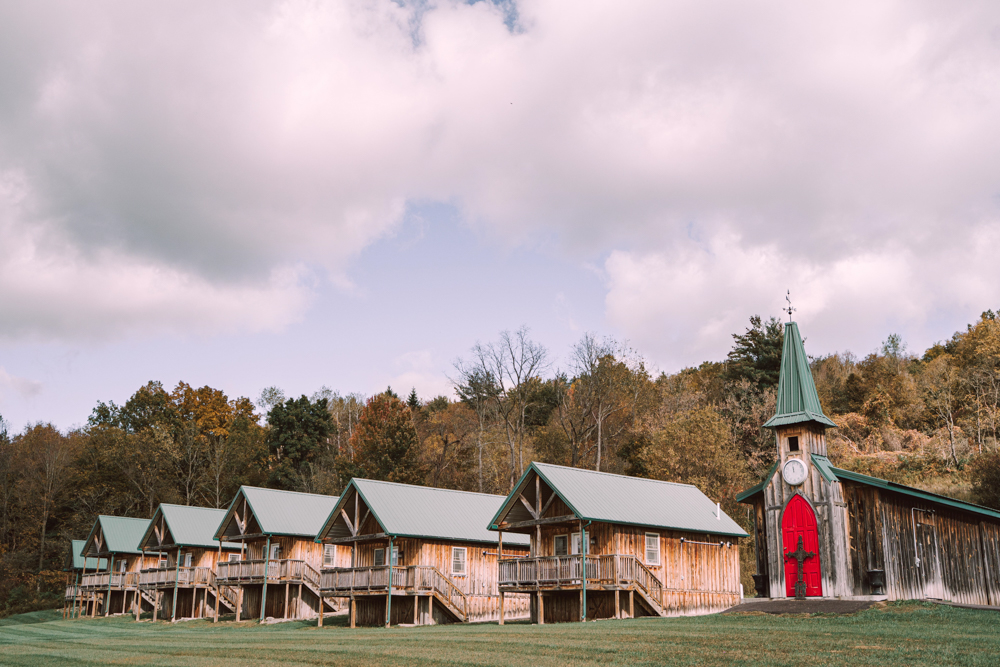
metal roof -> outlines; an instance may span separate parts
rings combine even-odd
[[[816,422],[825,426],[836,427],[835,423],[824,415],[815,386],[808,360],[796,322],[790,322],[785,325],[785,330],[775,414],[763,427],[775,427],[805,422]]]
[[[717,505],[695,486],[533,462],[490,523],[493,529],[501,514],[514,504],[528,481],[530,472],[535,471],[548,486],[556,493],[578,518],[588,521],[596,521],[742,537],[749,535],[723,511],[716,515]]]
[[[875,487],[892,492],[982,515],[995,519],[1000,519],[1000,511],[885,480],[865,475],[844,469],[834,467],[827,457],[821,455],[811,454],[810,458],[823,477],[832,483],[838,482],[842,479]],[[773,476],[777,468],[776,463],[762,482],[737,495],[737,501],[742,502],[762,491]]]
[[[84,559],[82,552],[86,540],[71,540],[72,566],[72,570],[82,570],[86,563],[86,569],[95,571],[107,569],[108,563],[107,559],[90,557]]]
[[[490,519],[505,500],[505,496],[402,484],[382,481],[354,478],[349,485],[354,487],[373,514],[385,533],[395,536],[497,544],[499,536],[488,529]],[[349,495],[345,489],[340,501],[324,523],[321,535],[327,531],[346,502]],[[504,544],[529,545],[529,536],[509,534],[504,537]]]
[[[213,536],[227,510],[211,508],[178,505],[161,503],[143,536],[140,545],[145,544],[154,533],[154,527],[162,516],[171,535],[173,545],[184,547],[200,547],[218,549],[220,543]],[[242,545],[224,541],[221,548],[239,550]]]
[[[90,533],[84,542],[85,552],[89,554],[106,553],[123,553],[140,554],[139,544],[151,520],[144,519],[103,515],[99,515]],[[104,542],[102,549],[98,552],[96,549],[95,539],[99,528],[103,534]]]
[[[276,535],[300,536],[314,539],[339,500],[339,496],[332,496],[246,486],[242,486],[225,514],[225,520],[218,524],[215,536],[220,537],[225,524],[236,506],[241,496],[246,498],[249,507],[262,533]]]

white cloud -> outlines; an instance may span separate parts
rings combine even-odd
[[[33,397],[40,393],[43,387],[40,382],[26,378],[15,376],[10,374],[2,367],[0,367],[0,400],[10,394],[14,394],[19,398],[25,399]]]
[[[441,372],[441,364],[429,350],[417,350],[400,355],[394,359],[393,364],[396,372],[388,381],[388,386],[404,400],[409,394],[412,389],[416,389],[421,400],[428,400],[441,395],[453,397],[454,393],[454,388],[447,376]],[[375,391],[384,391],[383,388]]]

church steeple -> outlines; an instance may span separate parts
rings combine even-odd
[[[775,415],[763,425],[768,428],[774,428],[802,423],[814,422],[822,427],[836,427],[835,423],[823,414],[822,409],[796,322],[788,322],[785,326],[784,340],[777,395]]]

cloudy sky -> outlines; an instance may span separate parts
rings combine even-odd
[[[450,365],[474,344],[525,324],[558,363],[585,330],[626,340],[661,371],[722,357],[751,314],[778,315],[790,288],[810,354],[871,351],[893,331],[918,352],[1000,304],[1000,9],[996,2],[497,2],[31,2],[0,4],[0,412],[15,429],[42,419],[66,429],[83,423],[97,400],[123,401],[148,379],[213,386],[253,398],[269,384],[307,395],[325,385],[340,392],[417,389],[424,398],[449,391]]]

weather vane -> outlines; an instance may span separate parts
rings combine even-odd
[[[792,306],[790,298],[790,290],[788,290],[786,294],[786,300],[788,303],[788,307],[783,309],[783,311],[787,312],[789,316],[789,322],[793,321],[792,320],[792,314],[796,309]]]

